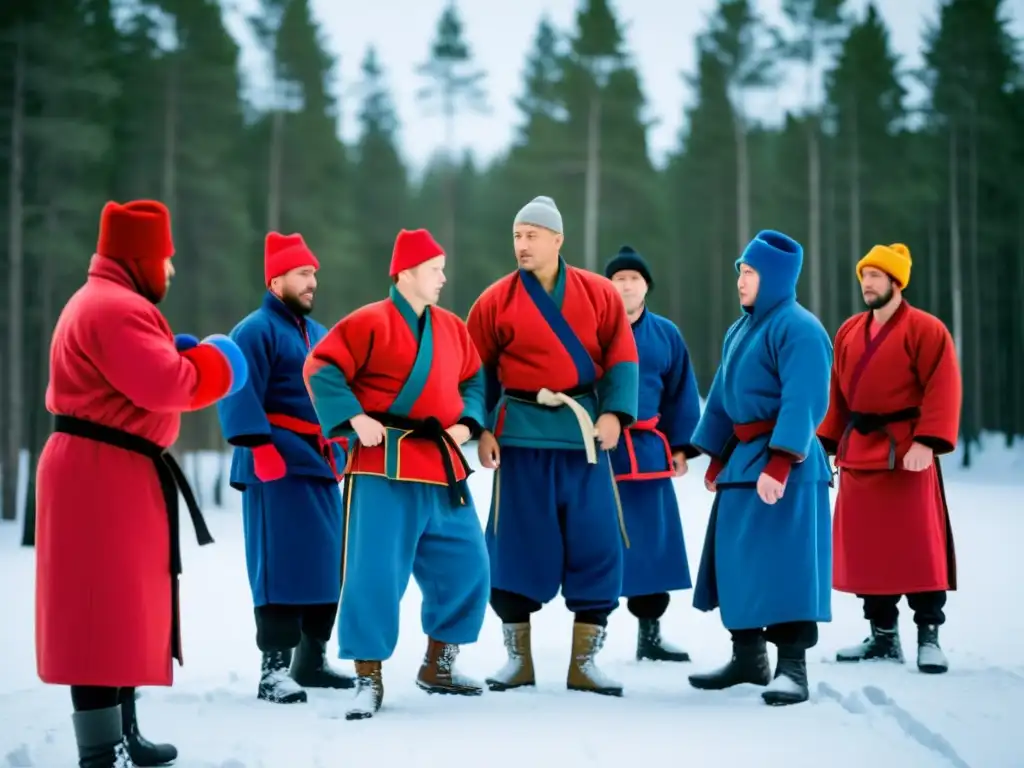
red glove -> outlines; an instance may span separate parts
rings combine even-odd
[[[712,490],[718,476],[724,468],[724,464],[718,457],[712,457],[705,474],[704,482],[707,489]]]
[[[254,471],[258,479],[262,482],[271,482],[283,478],[287,472],[286,463],[272,442],[252,448],[254,463]]]

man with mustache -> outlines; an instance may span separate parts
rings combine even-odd
[[[230,483],[243,494],[243,520],[248,576],[254,604],[257,646],[263,654],[257,698],[274,703],[299,703],[307,701],[306,688],[352,688],[355,680],[331,669],[326,660],[326,646],[334,627],[340,590],[342,507],[338,484],[344,467],[344,444],[324,439],[301,372],[309,351],[326,333],[326,328],[309,317],[314,305],[319,263],[301,235],[272,232],[265,237],[264,268],[267,291],[260,307],[241,321],[230,333],[248,360],[250,375],[247,387],[217,405],[224,438],[234,447]]]
[[[567,674],[568,689],[619,697],[623,686],[606,676],[594,661],[605,639],[608,616],[619,603],[623,574],[623,544],[630,546],[608,454],[618,443],[622,430],[636,421],[639,379],[637,346],[621,298],[608,278],[568,265],[559,252],[563,243],[562,216],[551,198],[541,196],[526,204],[514,218],[513,239],[518,269],[487,288],[471,309],[466,322],[487,373],[489,422],[479,441],[478,452],[482,465],[495,471],[492,505],[486,533],[491,565],[491,606],[502,621],[508,662],[486,681],[494,692],[535,685],[530,617],[561,591],[567,607],[574,615],[572,653]]]
[[[917,625],[917,667],[924,673],[944,673],[949,666],[938,640],[947,591],[957,587],[954,548],[938,456],[953,451],[957,442],[962,395],[960,371],[953,339],[940,319],[910,305],[902,295],[909,283],[912,263],[909,250],[904,244],[875,245],[856,266],[867,311],[848,319],[837,332],[829,409],[818,434],[839,468],[839,488],[834,520],[834,589],[860,595],[871,634],[863,643],[838,651],[837,661],[885,660],[902,663],[897,604],[905,594]]]
[[[459,447],[480,431],[483,422],[484,382],[479,358],[462,319],[437,305],[444,282],[445,252],[426,229],[398,232],[388,273],[393,282],[388,298],[357,309],[338,322],[307,359],[303,373],[325,435],[356,438],[345,484],[345,538],[342,568],[342,596],[338,627],[339,657],[354,660],[358,679],[355,700],[346,713],[348,721],[374,718],[384,702],[383,663],[392,657],[399,635],[400,604],[411,577],[415,577],[423,596],[421,623],[429,642],[415,684],[426,693],[478,696],[483,687],[460,673],[455,663],[461,646],[476,641],[485,617],[489,587],[486,548],[467,480],[470,469]]]

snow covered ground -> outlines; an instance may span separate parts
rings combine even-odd
[[[677,594],[664,621],[665,634],[692,652],[694,664],[635,663],[635,623],[623,607],[612,616],[609,640],[600,658],[604,668],[627,686],[622,700],[565,691],[564,683],[570,648],[571,619],[558,599],[535,618],[534,643],[540,687],[530,692],[487,693],[477,700],[426,696],[412,684],[426,643],[419,629],[419,591],[412,583],[403,606],[402,637],[395,657],[385,665],[386,707],[374,720],[350,723],[342,718],[351,692],[311,692],[308,706],[276,706],[255,701],[259,664],[244,565],[238,494],[228,491],[226,508],[206,511],[217,543],[201,550],[186,538],[183,591],[186,664],[172,689],[145,689],[139,707],[143,731],[153,739],[174,741],[182,753],[177,765],[192,768],[330,768],[351,765],[500,768],[540,763],[563,766],[756,765],[770,767],[1024,768],[1024,556],[1024,451],[1005,451],[994,440],[978,459],[985,465],[967,472],[946,471],[960,566],[960,591],[950,596],[942,641],[952,665],[947,676],[920,675],[912,663],[903,668],[875,665],[838,666],[830,661],[838,647],[861,640],[866,630],[856,598],[835,593],[833,623],[822,626],[820,645],[809,654],[812,700],[805,705],[774,709],[762,705],[758,689],[748,686],[720,693],[691,690],[685,675],[726,661],[729,641],[715,614],[701,615],[690,607],[690,593]],[[67,690],[42,686],[35,675],[33,640],[33,551],[19,548],[20,526],[0,524],[0,766],[55,768],[76,765]],[[694,575],[711,501],[699,481],[705,464],[699,460],[677,485]],[[464,671],[482,678],[504,662],[499,620],[490,614],[479,643],[465,648],[460,661]],[[481,516],[485,517],[490,493],[490,474],[481,470],[471,480]],[[905,608],[901,619],[905,648],[913,659],[914,626]]]

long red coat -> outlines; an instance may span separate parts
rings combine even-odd
[[[908,305],[905,299],[884,327],[873,327],[871,311],[850,318],[836,334],[829,410],[817,433],[825,445],[835,451],[840,472],[834,523],[833,585],[836,590],[858,594],[905,594],[955,588],[955,562],[952,533],[937,464],[920,473],[902,469],[902,459],[915,440],[933,448],[936,457],[952,451],[957,443],[962,395],[960,372],[953,340],[940,319]],[[859,431],[850,425],[860,414],[891,414],[916,407],[920,415],[895,421],[873,431]]]
[[[37,481],[36,584],[36,643],[38,675],[49,684],[111,686],[171,685],[172,679],[172,586],[168,516],[154,464],[150,458],[77,436],[57,432],[49,438],[39,459]],[[57,322],[52,339],[46,405],[51,413],[71,416],[128,432],[168,448],[178,437],[181,411],[207,405],[225,393],[210,391],[210,380],[197,358],[177,352],[170,326],[154,304],[139,294],[125,267],[117,261],[94,255],[86,284],[71,297]],[[222,376],[217,388],[227,388]]]

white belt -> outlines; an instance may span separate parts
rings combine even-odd
[[[548,407],[556,408],[563,405],[568,407],[576,417],[582,435],[588,463],[597,465],[598,458],[595,440],[597,433],[595,425],[588,412],[578,401],[562,392],[554,392],[547,388],[543,388],[538,391],[536,398],[538,404]]]

